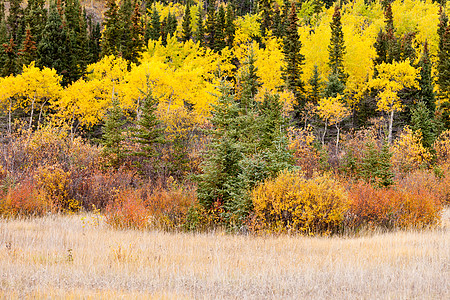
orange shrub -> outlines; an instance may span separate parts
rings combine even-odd
[[[0,200],[0,215],[9,217],[28,216],[41,216],[53,210],[52,203],[35,188],[35,186],[31,180],[26,180],[11,189]]]
[[[49,166],[40,166],[37,170],[34,178],[36,186],[39,190],[40,194],[47,199],[48,202],[52,203],[53,207],[57,208],[59,210],[78,210],[79,205],[75,204],[76,202],[72,199],[69,198],[68,187],[70,183],[70,172],[66,172],[58,165],[53,165]]]
[[[391,229],[394,228],[413,228],[424,227],[434,225],[439,221],[441,206],[439,201],[436,196],[427,189],[423,187],[410,190],[404,190],[394,187],[378,189],[373,188],[370,184],[364,183],[359,183],[351,186],[349,193],[349,197],[351,202],[346,224],[355,228],[360,228],[365,225],[371,228],[379,227]]]
[[[149,215],[144,203],[135,190],[128,189],[118,193],[115,200],[107,205],[105,215],[105,220],[107,224],[117,229],[126,229],[130,228],[135,229],[143,229],[148,227],[148,221]]]
[[[146,193],[147,195],[145,202],[149,215],[151,216],[152,226],[159,228],[172,230],[181,227],[186,221],[186,217],[189,209],[196,201],[196,194],[194,188],[179,186],[176,184],[172,184],[167,188],[163,188],[161,184],[158,184],[151,193]]]
[[[306,179],[302,174],[295,172],[281,172],[278,177],[266,181],[254,189],[252,193],[252,200],[254,207],[254,217],[256,224],[255,228],[259,228],[271,232],[295,231],[312,235],[317,234],[327,235],[339,231],[343,223],[345,213],[348,207],[348,201],[347,196],[344,190],[338,182],[328,176],[318,176],[311,179]]]

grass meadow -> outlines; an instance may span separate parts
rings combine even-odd
[[[445,209],[441,226],[431,230],[363,233],[356,237],[305,237],[296,235],[264,236],[231,235],[223,232],[205,233],[170,233],[158,231],[113,230],[104,224],[102,217],[94,214],[62,216],[52,215],[40,218],[0,220],[0,297],[8,299],[62,298],[83,299],[139,298],[172,299],[264,299],[450,299],[450,209]]]

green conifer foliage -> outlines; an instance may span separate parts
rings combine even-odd
[[[322,95],[322,85],[320,73],[319,73],[317,65],[315,65],[313,72],[313,74],[310,79],[309,82],[311,89],[308,93],[308,102],[312,103],[316,105],[320,99]]]
[[[281,12],[277,3],[274,3],[273,15],[272,30],[273,35],[279,38],[282,38],[284,34],[283,17],[282,19]]]
[[[434,85],[432,74],[432,65],[428,48],[428,44],[429,43],[425,42],[423,49],[422,55],[419,61],[418,66],[420,69],[420,76],[419,83],[420,89],[417,93],[416,98],[417,99],[424,102],[426,106],[430,113],[429,117],[434,118],[436,106],[435,102]]]
[[[228,6],[227,4],[226,17],[225,26],[226,44],[230,49],[232,48],[234,40],[236,28],[235,29],[234,21],[235,17],[232,6],[229,4]]]
[[[161,36],[161,24],[159,12],[157,10],[155,5],[153,8],[153,10],[151,16],[151,24],[149,32],[149,39],[154,40],[158,40]]]
[[[448,18],[442,10],[440,18],[440,23],[438,28],[439,40],[438,62],[437,69],[438,72],[437,77],[437,83],[439,87],[439,95],[441,98],[448,99],[450,96],[450,29],[448,25]]]
[[[95,26],[91,24],[90,28],[89,39],[89,55],[90,63],[93,63],[99,61],[101,52],[101,33],[100,24],[97,22]]]
[[[19,55],[18,61],[19,67],[26,65],[28,66],[32,61],[36,61],[37,57],[37,50],[36,43],[33,38],[30,27],[27,27],[26,32],[26,34],[24,42],[22,43],[22,47],[19,51],[18,55]]]
[[[10,36],[12,37],[15,42],[17,41],[21,42],[20,30],[23,25],[24,15],[23,10],[21,6],[22,4],[22,0],[10,0],[9,3],[9,13],[7,18],[7,22],[9,29]]]
[[[302,66],[305,60],[304,55],[300,53],[302,45],[298,33],[298,20],[295,3],[292,1],[290,12],[287,21],[287,25],[283,42],[283,52],[285,56],[286,67],[283,71],[283,75],[286,88],[294,93],[294,95],[297,102],[295,109],[295,117],[297,120],[305,104],[304,91],[304,85],[301,79],[302,70]]]
[[[220,6],[216,17],[215,28],[214,30],[215,34],[214,46],[214,50],[219,51],[226,47],[226,26],[225,11],[223,6]]]
[[[29,0],[28,5],[25,11],[24,16],[25,23],[28,28],[29,25],[31,32],[31,36],[33,36],[33,40],[38,44],[40,42],[44,28],[46,24],[47,16],[47,11],[45,8],[45,0]]]
[[[120,48],[120,44],[122,36],[121,24],[118,10],[119,10],[115,0],[107,0],[106,4],[106,8],[105,15],[103,22],[104,30],[101,43],[101,56],[112,55],[118,55]]]
[[[64,84],[68,83],[67,73],[70,56],[68,56],[67,35],[60,15],[54,2],[50,7],[48,19],[40,42],[38,45],[38,58],[39,56],[38,65],[41,67],[46,67],[53,68],[61,75],[63,75]]]
[[[204,47],[205,46],[205,42],[204,23],[203,18],[202,7],[200,6],[198,7],[197,18],[197,29],[195,33],[194,40],[199,43],[201,47]]]
[[[6,43],[1,46],[4,48],[5,56],[5,63],[2,67],[2,76],[16,75],[18,70],[17,63],[17,52],[16,45],[13,38],[10,38],[9,43]]]
[[[344,42],[344,38],[342,30],[341,15],[339,6],[336,6],[330,26],[331,28],[331,36],[330,43],[328,47],[329,56],[329,60],[328,64],[330,68],[332,74],[336,74],[344,86],[349,75],[345,72],[343,63],[344,59],[344,56],[346,52]]]
[[[261,19],[260,28],[261,34],[264,38],[267,34],[267,31],[271,30],[273,22],[272,21],[272,13],[273,15],[272,8],[272,1],[270,0],[259,0],[259,9],[261,12]]]
[[[427,106],[427,104],[423,101],[419,101],[412,110],[411,117],[411,128],[414,132],[420,130],[422,134],[422,143],[424,147],[431,148],[436,138],[437,129],[435,120]]]
[[[190,6],[188,3],[186,6],[182,24],[182,36],[181,41],[185,42],[191,39],[192,35],[191,23]]]
[[[206,28],[205,45],[211,49],[214,49],[215,45],[215,38],[216,32],[215,34],[216,24],[216,13],[215,0],[208,0],[207,3],[208,3],[207,10],[206,22],[205,26]]]
[[[131,62],[137,64],[141,56],[141,54],[144,48],[144,31],[142,27],[141,20],[141,14],[139,4],[135,1],[133,13],[131,17],[131,21],[130,36],[131,39],[128,44],[128,48],[127,52],[130,56],[124,58],[128,59]]]
[[[113,99],[111,107],[108,110],[102,130],[103,134],[101,144],[102,142],[103,148],[102,153],[105,158],[107,162],[107,167],[118,168],[123,164],[125,156],[125,151],[123,143],[124,139],[123,134],[123,127],[126,121],[124,117],[123,111],[117,98]]]
[[[140,115],[137,119],[136,126],[132,132],[132,136],[139,147],[139,150],[132,153],[133,156],[141,158],[143,160],[137,163],[137,164],[143,174],[147,175],[151,175],[158,171],[159,166],[157,158],[159,154],[158,149],[159,146],[164,143],[163,129],[161,123],[157,117],[156,112],[158,104],[158,100],[150,92],[141,104]]]

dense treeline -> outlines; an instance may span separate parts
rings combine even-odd
[[[101,24],[98,15],[77,0],[50,2],[35,0],[0,2],[0,61],[2,76],[0,82],[4,151],[2,172],[5,197],[11,201],[21,188],[17,182],[37,191],[42,201],[55,204],[58,209],[90,208],[93,204],[112,213],[111,222],[118,222],[125,211],[160,213],[176,226],[183,222],[187,229],[218,224],[235,229],[245,228],[329,233],[340,231],[346,226],[358,227],[373,223],[387,227],[435,224],[441,203],[448,201],[445,179],[448,172],[446,139],[450,128],[450,68],[450,28],[445,3],[414,0],[370,2],[360,0],[350,3],[326,1],[177,1],[171,2],[106,0]],[[105,188],[112,188],[103,197],[80,183],[103,178]],[[420,172],[427,184],[413,186],[408,180],[409,172]],[[34,151],[39,148],[51,158],[40,161],[26,151]],[[293,199],[276,192],[282,185],[291,187]],[[53,190],[49,187],[59,181],[65,183]],[[55,143],[64,144],[51,155]],[[428,184],[440,188],[430,191]],[[119,182],[115,176],[127,178]],[[180,187],[178,181],[189,187]]]

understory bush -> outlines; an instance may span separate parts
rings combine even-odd
[[[440,217],[441,206],[440,202],[434,194],[426,188],[422,186],[411,190],[403,189],[399,186],[380,188],[378,189],[366,183],[359,183],[351,186],[349,190],[350,207],[347,216],[346,225],[351,228],[358,229],[363,227],[392,229],[397,228],[405,229],[412,228],[422,228],[438,224]]]
[[[326,235],[337,232],[342,229],[345,214],[348,208],[348,198],[346,193],[339,183],[328,175],[318,176],[311,179],[306,179],[303,174],[296,172],[281,172],[278,177],[266,181],[254,189],[252,193],[252,199],[254,207],[254,229],[272,232],[298,232],[310,235]]]

